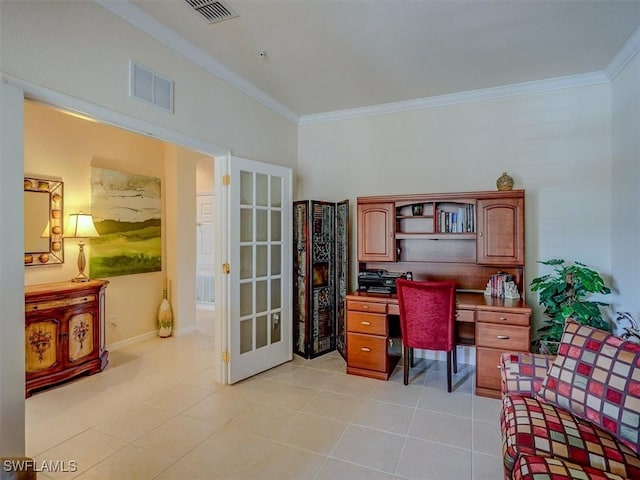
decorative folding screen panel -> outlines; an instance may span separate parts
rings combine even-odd
[[[294,352],[306,358],[312,358],[336,349],[345,355],[345,300],[348,289],[349,253],[348,241],[349,227],[348,219],[349,211],[348,200],[338,203],[308,200],[294,202],[293,212],[294,276],[293,308]]]

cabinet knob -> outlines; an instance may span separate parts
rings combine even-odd
[[[371,350],[370,348],[366,347],[361,347],[361,351],[366,352],[370,352]]]
[[[496,338],[502,340],[508,340],[510,337],[507,335],[497,335]]]

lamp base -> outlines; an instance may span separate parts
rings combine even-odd
[[[86,262],[84,252],[84,243],[82,239],[78,242],[79,250],[77,264],[79,272],[75,277],[70,280],[73,282],[87,282],[91,279],[84,273]]]

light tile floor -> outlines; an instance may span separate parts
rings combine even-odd
[[[230,387],[213,382],[211,337],[196,333],[179,337],[153,339],[110,353],[110,364],[104,372],[38,393],[27,400],[27,454],[35,458],[40,469],[70,469],[70,461],[77,463],[77,472],[40,472],[40,479],[115,479],[119,480],[276,479],[354,480],[365,479],[501,480],[499,401],[473,395],[473,367],[462,365],[454,380],[454,393],[447,393],[443,362],[419,360],[408,387],[402,384],[402,370],[397,368],[389,383],[345,374],[345,363],[336,352],[307,361],[294,355],[294,360]]]

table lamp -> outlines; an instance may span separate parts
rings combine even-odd
[[[93,238],[100,237],[94,225],[92,215],[80,213],[69,214],[67,225],[64,231],[64,238],[78,238],[79,253],[77,263],[79,274],[70,280],[73,282],[84,282],[89,281],[89,277],[84,272],[86,261],[84,253],[84,238]]]

